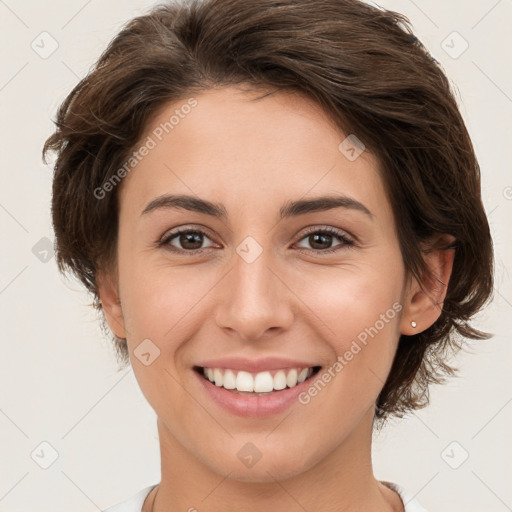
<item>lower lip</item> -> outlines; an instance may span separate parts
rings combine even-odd
[[[311,377],[315,377],[316,373],[301,383],[291,388],[286,388],[268,395],[258,396],[255,392],[255,396],[245,395],[236,393],[216,385],[202,376],[197,371],[193,371],[206,391],[213,400],[220,406],[227,411],[238,416],[245,417],[259,418],[274,415],[285,411],[295,403],[298,403],[298,395],[309,387],[310,383]]]

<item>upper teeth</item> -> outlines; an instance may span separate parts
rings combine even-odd
[[[212,368],[203,368],[203,375],[217,386],[227,389],[234,389],[244,392],[251,392],[262,393],[285,389],[287,386],[291,388],[302,382],[313,373],[313,367],[308,368],[301,368],[283,369],[275,371],[265,371],[253,374],[245,371],[240,371],[228,369]]]

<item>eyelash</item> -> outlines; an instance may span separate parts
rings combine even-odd
[[[299,252],[311,254],[312,252],[320,255],[333,253],[354,246],[354,241],[347,237],[344,232],[334,228],[328,227],[321,228],[313,227],[305,233],[303,235],[299,240],[299,242],[311,234],[323,234],[331,235],[341,240],[342,244],[334,248],[328,249],[315,249],[299,250]],[[180,228],[166,235],[158,244],[159,247],[167,246],[171,251],[182,254],[186,253],[194,255],[199,254],[211,248],[196,249],[194,250],[179,249],[169,244],[171,240],[182,234],[198,233],[208,238],[210,238],[206,232],[200,229],[184,228]]]

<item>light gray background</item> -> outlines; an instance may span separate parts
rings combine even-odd
[[[75,84],[83,76],[124,22],[156,3],[148,0],[54,0],[50,2],[0,0],[0,126],[1,156],[0,217],[2,248],[0,255],[0,312],[1,324],[0,391],[0,512],[94,511],[123,500],[145,486],[159,481],[160,471],[155,415],[139,390],[131,369],[118,372],[114,354],[101,332],[87,296],[78,283],[60,277],[50,252],[45,263],[45,245],[53,241],[49,210],[52,170],[41,162],[40,153],[44,141],[52,130],[56,108]],[[510,384],[512,293],[510,284],[511,254],[510,220],[512,211],[511,140],[512,85],[510,60],[512,1],[384,0],[380,5],[408,15],[417,33],[457,86],[461,109],[473,139],[482,168],[484,201],[495,241],[497,293],[494,303],[479,318],[478,326],[495,333],[493,340],[470,344],[470,350],[458,358],[462,373],[446,386],[432,388],[430,407],[391,424],[374,441],[375,474],[378,478],[401,483],[431,512],[512,511],[511,460],[512,389]],[[51,50],[51,37],[59,46],[49,57],[40,53]],[[53,449],[59,457],[46,470],[40,466],[51,462]]]

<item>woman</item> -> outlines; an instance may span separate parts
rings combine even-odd
[[[162,480],[108,511],[241,510],[424,511],[399,484],[378,481],[373,475],[371,457],[372,430],[388,419],[427,405],[429,386],[454,372],[446,362],[447,353],[458,348],[463,338],[482,339],[489,337],[468,323],[489,299],[492,289],[492,242],[480,195],[479,167],[467,132],[444,73],[412,33],[405,17],[353,0],[206,0],[162,5],[128,23],[107,48],[92,71],[71,92],[58,111],[56,132],[47,140],[43,151],[57,150],[52,205],[59,269],[74,272],[91,292],[114,337],[120,361],[131,364],[142,391],[156,413],[161,451]]]

